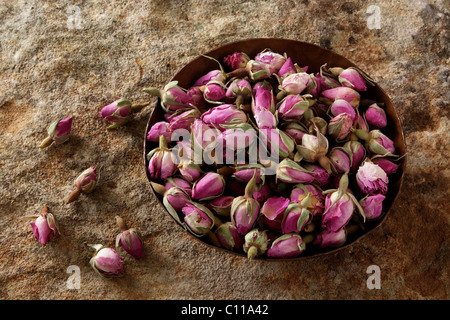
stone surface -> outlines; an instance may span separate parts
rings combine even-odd
[[[374,28],[374,14],[366,1],[307,0],[303,1],[90,1],[2,1],[0,8],[0,218],[0,299],[449,299],[449,160],[449,18],[448,1],[376,1],[380,16],[379,29]],[[351,247],[336,253],[302,261],[280,262],[251,261],[204,246],[179,228],[156,202],[150,192],[143,165],[142,152],[145,126],[152,107],[145,108],[130,124],[115,131],[108,131],[99,114],[100,108],[122,95],[138,103],[148,98],[139,89],[150,86],[162,87],[178,69],[199,54],[227,42],[253,37],[275,37],[302,40],[329,48],[362,66],[391,96],[404,127],[408,151],[408,162],[403,188],[388,218],[382,226]],[[107,281],[95,274],[88,263],[92,253],[84,247],[87,242],[113,246],[117,230],[114,215],[121,215],[128,224],[142,231],[145,244],[144,256],[139,262],[125,254],[125,272],[122,278]],[[25,216],[38,214],[45,203],[57,218],[62,234],[44,247],[35,240]],[[91,165],[99,165],[101,180],[96,191],[69,205],[65,202],[77,174]],[[37,147],[46,134],[48,123],[70,115],[74,116],[73,137],[66,144],[41,150]],[[380,266],[381,289],[368,290],[366,269],[371,265]],[[81,287],[69,291],[67,268],[72,265],[80,267]]]

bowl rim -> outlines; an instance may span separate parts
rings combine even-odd
[[[407,148],[405,136],[401,120],[398,115],[396,108],[386,91],[375,81],[375,87],[381,94],[391,106],[391,110],[397,123],[398,134],[400,134],[399,140],[401,141],[401,145],[395,147],[400,147],[402,154],[396,181],[398,187],[395,195],[391,199],[389,208],[384,212],[380,218],[374,220],[374,225],[368,230],[361,233],[351,241],[346,241],[343,246],[326,248],[312,254],[300,254],[299,256],[291,258],[272,258],[264,256],[255,258],[255,260],[278,262],[307,260],[320,257],[327,256],[346,250],[366,237],[385,222],[401,191],[404,181],[405,171],[407,163]],[[201,59],[206,59],[204,55],[212,57],[225,48],[229,47],[240,46],[245,43],[251,43],[260,41],[267,42],[289,42],[295,45],[308,46],[324,53],[328,56],[334,56],[344,61],[350,66],[356,67],[365,73],[365,71],[349,59],[334,51],[309,42],[291,39],[268,37],[264,38],[247,38],[225,43],[212,49],[205,53],[198,54],[177,70],[170,79],[169,81],[175,80],[186,69],[192,64]],[[161,196],[156,192],[150,183],[148,184],[153,195],[166,214],[187,234],[189,239],[194,239],[201,244],[223,252],[247,259],[246,253],[226,249],[207,242],[189,232],[170,215],[161,200]],[[146,138],[152,124],[152,119],[157,112],[163,112],[159,99],[156,101],[148,119],[145,131],[143,147],[143,160],[145,173],[148,181],[152,181],[148,172],[148,161],[146,156],[148,152],[150,143]]]

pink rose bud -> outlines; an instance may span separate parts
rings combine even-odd
[[[274,114],[272,113],[267,109],[263,107],[256,105],[254,109],[254,117],[258,128],[268,128],[275,129],[277,126],[277,120]]]
[[[193,186],[192,197],[193,199],[201,201],[214,199],[222,195],[224,191],[225,187],[225,182],[224,177],[220,174],[213,172],[207,172],[205,175],[195,182]]]
[[[260,128],[259,130],[261,142],[260,146],[265,147],[269,150],[272,157],[277,157],[283,159],[293,155],[295,147],[295,141],[287,134],[278,128],[273,129],[271,128]]]
[[[349,114],[352,120],[352,123],[356,118],[356,112],[353,106],[347,101],[343,99],[338,98],[331,104],[330,111],[333,116],[337,116],[340,114],[345,113]]]
[[[302,144],[302,136],[308,133],[308,131],[303,125],[298,122],[292,122],[290,121],[285,123],[283,128],[284,132],[294,139],[295,142],[300,145]]]
[[[268,183],[265,183],[261,185],[260,188],[253,193],[253,198],[259,202],[260,203],[264,203],[272,194],[272,190],[269,185]]]
[[[287,207],[285,211],[284,216],[281,227],[282,227],[282,233],[284,234],[293,233],[291,232],[297,233],[301,232],[311,217],[311,213],[306,207],[310,205],[311,201],[311,197],[310,194],[301,202],[305,202],[302,205],[298,203],[294,202]]]
[[[360,98],[360,94],[355,90],[351,88],[346,87],[342,86],[344,87],[338,87],[325,90],[321,93],[325,98],[331,101],[331,103],[335,101],[337,99],[342,99],[348,102],[355,108],[359,107]]]
[[[198,203],[187,203],[185,207],[182,210],[185,216],[184,218],[184,222],[187,227],[189,231],[197,236],[201,236],[205,235],[210,232],[214,225],[213,215],[209,209],[202,205]]]
[[[351,156],[352,161],[351,168],[350,172],[356,172],[356,171],[359,166],[361,162],[366,156],[366,151],[363,145],[358,141],[352,141],[352,140],[345,143],[344,147]]]
[[[123,259],[114,249],[105,247],[101,245],[97,244],[98,245],[88,245],[96,250],[94,256],[90,259],[90,264],[95,271],[100,275],[107,278],[113,277],[118,275],[123,272]]]
[[[285,234],[281,236],[274,240],[270,248],[267,252],[267,256],[271,258],[293,258],[299,256],[306,248],[305,244],[302,239],[300,235],[295,233],[291,233],[289,234]]]
[[[353,131],[357,137],[365,141],[366,146],[368,150],[374,154],[378,155],[387,156],[395,156],[395,149],[394,142],[380,131],[381,130],[375,129],[368,132],[362,130],[354,129]]]
[[[210,208],[220,216],[226,217],[230,217],[231,206],[235,196],[224,195],[212,200],[208,203],[208,207]]]
[[[334,231],[328,230],[324,230],[317,234],[313,244],[319,246],[320,248],[335,247],[339,247],[343,245],[346,241],[347,240],[347,236],[345,228],[341,228],[340,230]]]
[[[160,136],[160,142],[159,146],[151,151],[147,155],[147,159],[149,162],[148,169],[151,179],[166,179],[172,176],[177,172],[178,168],[176,162],[176,158],[172,151],[167,147],[167,143],[164,136]]]
[[[360,204],[364,211],[366,218],[370,220],[376,219],[380,217],[382,213],[382,207],[385,196],[381,194],[373,194],[375,195],[370,195],[361,200]]]
[[[263,63],[253,60],[249,60],[245,68],[248,76],[252,81],[258,81],[266,79],[270,77],[271,75],[271,71],[268,66]]]
[[[226,88],[224,84],[220,82],[219,82],[212,81],[205,85],[204,94],[204,99],[208,102],[212,103],[216,103],[220,101],[225,97],[226,93]]]
[[[324,210],[324,201],[325,197],[320,189],[312,184],[298,184],[293,187],[290,196],[290,200],[297,203],[302,204],[302,206],[306,205],[306,209],[314,216],[322,214]],[[310,200],[302,203],[309,194]]]
[[[203,174],[203,171],[199,165],[191,161],[187,162],[188,161],[181,161],[179,165],[178,164],[178,169],[180,173],[187,181],[194,182],[198,180]]]
[[[330,174],[322,166],[315,164],[306,163],[303,167],[309,171],[313,172],[314,178],[314,179],[313,183],[319,186],[320,187],[324,186],[329,183],[330,179]]]
[[[350,114],[345,113],[341,113],[331,119],[329,122],[327,131],[329,135],[333,138],[338,142],[345,140],[349,135],[351,131],[353,125],[353,121]]]
[[[199,88],[201,87],[191,87],[186,92],[192,101],[191,104],[200,109],[205,108],[207,104],[206,100],[205,102],[203,91]]]
[[[125,224],[122,218],[116,215],[116,221],[121,231],[121,233],[117,235],[116,240],[116,249],[121,245],[123,249],[135,258],[140,259],[143,254],[143,242],[142,237],[139,231],[133,228],[128,228]]]
[[[58,145],[64,143],[69,139],[73,120],[71,117],[65,119],[56,121],[51,124],[48,129],[48,134],[47,138],[42,141],[39,147],[43,148],[47,147],[53,143],[53,142]]]
[[[298,163],[288,158],[284,158],[278,165],[276,172],[276,179],[283,182],[290,183],[310,183],[314,181],[314,177],[313,172],[311,172],[302,167]]]
[[[330,161],[333,166],[333,167],[337,173],[341,173],[350,172],[351,161],[351,157],[347,150],[343,148],[339,147],[335,147],[330,150],[330,151],[327,156],[330,160]]]
[[[278,73],[278,72],[284,64],[286,60],[286,59],[283,55],[267,50],[269,51],[264,51],[260,53],[255,56],[255,61],[260,62],[266,65],[267,70],[268,70],[270,75]]]
[[[243,236],[239,233],[234,225],[230,221],[222,224],[216,229],[215,234],[221,246],[229,250],[236,251],[242,251],[244,242]]]
[[[388,175],[393,174],[398,171],[398,165],[391,161],[387,159],[383,158],[376,158],[371,161],[375,164],[376,164],[382,168]]]
[[[360,130],[365,132],[369,132],[369,127],[367,123],[367,122],[364,117],[359,114],[359,112],[358,112],[354,121],[354,127],[355,129]]]
[[[170,132],[173,132],[178,129],[184,129],[188,131],[190,131],[193,123],[196,119],[200,118],[201,114],[199,110],[196,108],[192,109],[190,109],[180,113],[176,112],[169,117],[170,122],[169,123],[169,128]],[[172,141],[166,139],[167,142]]]
[[[178,187],[173,187],[169,189],[164,193],[164,203],[166,203],[172,207],[175,211],[180,212],[181,212],[182,208],[190,201],[191,201],[189,194],[184,190]]]
[[[222,131],[226,129],[223,125],[246,123],[248,119],[245,112],[238,109],[233,105],[229,104],[223,104],[218,106],[217,106],[210,109],[201,115],[201,120],[205,123]]]
[[[296,69],[295,65],[290,57],[288,57],[278,72],[278,76],[279,76],[282,78],[284,78],[290,75],[298,72],[297,67]]]
[[[160,98],[161,102],[161,106],[166,113],[172,113],[179,109],[183,109],[187,108],[192,107],[193,103],[192,97],[182,88],[178,85],[178,81],[171,81],[165,86],[163,90],[151,87],[143,89],[143,91],[153,96]]]
[[[256,170],[256,174],[255,179],[256,179],[256,183],[262,183],[265,177],[262,173],[262,168],[264,168],[260,165],[255,165],[257,164],[254,165],[247,165],[237,166],[233,175],[234,178],[241,182],[245,182],[248,183],[252,178],[255,173],[255,169]]]
[[[365,161],[359,168],[356,174],[356,180],[358,185],[360,189],[363,193],[368,194],[377,193],[386,194],[388,187],[388,177],[381,167],[369,161]]]
[[[252,96],[252,87],[248,80],[244,79],[237,78],[231,82],[231,83],[228,87],[226,94],[227,99],[223,101],[235,101],[236,107],[239,109],[247,108],[243,105],[247,105]]]
[[[205,151],[210,151],[214,149],[218,144],[218,137],[220,136],[220,132],[218,129],[212,128],[207,124],[202,121],[202,119],[196,119],[192,125],[191,131],[193,138],[193,144],[194,151],[198,149]],[[199,154],[193,153],[194,158],[199,155]],[[201,161],[201,159],[198,160]]]
[[[250,59],[247,54],[246,54],[242,52],[236,52],[234,53],[229,55],[224,58],[223,60],[226,66],[230,67],[233,71],[234,70],[242,68],[245,68]]]
[[[274,114],[276,109],[275,104],[276,99],[274,95],[272,87],[269,82],[265,81],[260,81],[255,84],[252,91],[253,95],[252,102],[252,111],[255,115],[255,110],[258,106],[264,108]]]
[[[163,135],[167,142],[171,141],[171,133],[172,135],[169,125],[169,123],[165,121],[159,121],[152,125],[147,135],[147,140],[153,142],[159,142],[159,136]]]
[[[218,70],[213,70],[202,76],[198,79],[194,83],[193,87],[200,87],[206,85],[211,82],[219,82],[223,83],[225,81],[225,77],[224,73],[220,70],[216,69]]]
[[[348,68],[340,72],[338,79],[339,81],[343,86],[352,88],[358,91],[366,91],[367,89],[366,83],[360,72],[353,68]]]
[[[281,225],[283,218],[285,209],[287,208],[290,203],[289,199],[279,196],[272,196],[265,201],[260,211],[262,215],[261,218],[263,220],[263,224],[269,228],[276,231],[281,231]]]
[[[95,166],[92,166],[85,170],[74,180],[74,184],[76,188],[69,196],[66,203],[72,202],[78,199],[81,193],[91,193],[95,188],[97,184],[97,174]]]
[[[245,234],[244,241],[243,249],[247,256],[249,260],[251,260],[266,253],[268,246],[269,238],[266,230],[254,229]]]
[[[331,174],[331,164],[329,160],[326,156],[328,152],[328,147],[329,145],[328,140],[320,131],[316,129],[316,135],[306,134],[302,137],[302,144],[296,147],[297,151],[302,157],[306,162],[312,163],[316,163],[316,162],[330,174]]]
[[[300,120],[305,112],[309,109],[309,101],[304,100],[302,96],[293,94],[294,95],[289,95],[282,99],[278,107],[278,113],[280,117],[285,120],[289,119],[293,119]]]
[[[30,223],[33,233],[35,237],[42,245],[46,245],[53,237],[54,235],[58,233],[57,227],[53,214],[49,213],[46,205],[45,204],[40,214],[35,221]]]
[[[102,118],[114,124],[110,126],[109,125],[108,129],[112,129],[120,126],[125,124],[131,119],[132,111],[132,105],[130,101],[124,99],[120,99],[115,101],[108,105],[102,108],[100,114]]]
[[[311,80],[311,76],[307,73],[306,72],[302,72],[300,73],[295,73],[290,75],[283,79],[281,84],[279,88],[286,94],[294,94],[294,95],[302,93],[307,87]]]
[[[387,119],[385,111],[375,103],[371,105],[370,105],[366,111],[365,114],[365,118],[368,124],[372,127],[376,129],[382,128],[386,126],[387,124]]]

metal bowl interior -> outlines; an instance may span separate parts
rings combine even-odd
[[[294,40],[271,38],[258,38],[232,42],[203,54],[221,61],[226,55],[236,52],[244,52],[251,57],[268,48],[279,53],[285,53],[290,57],[300,66],[308,66],[308,73],[316,73],[325,62],[330,67],[338,66],[343,68],[356,67],[363,71],[365,70],[337,53],[312,44]],[[301,255],[295,258],[281,259],[259,258],[268,261],[301,260],[343,250],[361,239],[383,223],[386,219],[390,210],[394,203],[401,188],[406,164],[406,156],[404,156],[397,162],[399,166],[397,172],[389,176],[389,190],[383,203],[383,213],[379,219],[366,221],[363,230],[349,235],[347,241],[342,247],[334,248],[305,250]],[[397,155],[406,155],[406,144],[401,124],[394,106],[387,94],[379,85],[375,84],[374,86],[368,86],[368,90],[361,95],[377,102],[383,103],[388,120],[388,126],[381,130],[394,141]],[[199,55],[175,74],[170,81],[177,80],[179,85],[184,88],[188,88],[200,77],[209,71],[217,68],[217,63],[203,56]],[[144,167],[148,180],[151,181],[148,171],[148,162],[145,155],[158,145],[154,143],[147,141],[146,137],[148,132],[153,124],[164,119],[164,112],[160,106],[160,101],[158,100],[147,124],[144,139]],[[215,246],[206,237],[198,238],[190,234],[193,239],[213,248],[244,257],[246,257],[244,253],[239,253]],[[167,211],[162,202],[162,198],[149,184],[151,191],[160,204],[163,210]]]

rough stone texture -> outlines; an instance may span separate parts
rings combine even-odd
[[[449,160],[449,13],[447,1],[376,1],[381,13],[381,29],[368,29],[368,2],[360,0],[346,2],[329,0],[279,1],[177,1],[51,1],[2,1],[0,8],[0,250],[0,299],[449,299]],[[321,45],[343,55],[364,68],[391,96],[403,124],[408,150],[408,162],[403,189],[388,218],[382,226],[347,250],[305,261],[279,262],[250,261],[202,245],[177,226],[155,201],[150,193],[143,166],[142,154],[145,126],[152,107],[147,107],[127,126],[109,133],[98,114],[102,106],[123,95],[137,102],[148,98],[139,90],[149,85],[162,87],[179,68],[201,53],[228,42],[253,37],[277,37],[301,40]],[[137,261],[125,254],[125,276],[111,281],[95,275],[88,262],[92,253],[85,248],[84,243],[101,243],[113,247],[117,231],[114,215],[121,215],[128,224],[142,231],[145,243],[144,259]],[[23,217],[39,213],[45,202],[56,217],[63,235],[43,247],[34,238],[28,222]],[[93,164],[101,166],[101,182],[95,192],[68,206],[63,202],[72,190],[72,181],[78,173]],[[36,147],[45,136],[47,125],[56,119],[70,115],[74,116],[73,136],[67,144],[42,150]],[[368,290],[366,267],[376,264],[381,269],[381,289]],[[81,289],[69,290],[66,285],[69,265],[78,265],[81,271]],[[143,67],[142,79],[138,63]]]

